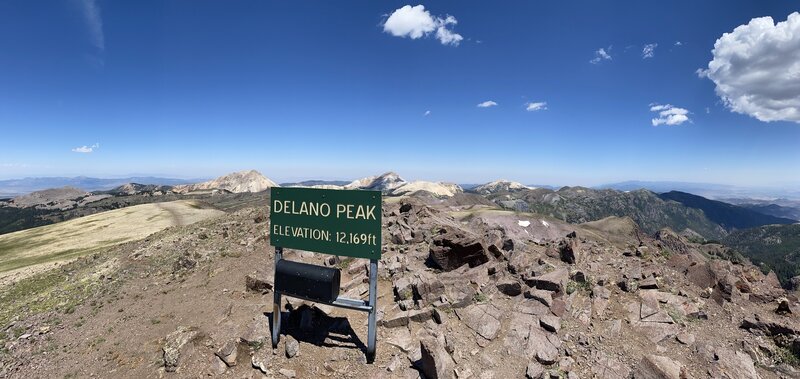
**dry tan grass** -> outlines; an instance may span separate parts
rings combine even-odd
[[[105,249],[126,242],[137,240],[168,227],[186,225],[225,213],[218,210],[201,208],[195,201],[186,200],[164,203],[144,204],[96,214],[51,225],[0,235],[0,284],[20,279],[83,255]]]

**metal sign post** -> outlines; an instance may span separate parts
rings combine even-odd
[[[368,329],[367,356],[370,362],[374,358],[376,349],[377,287],[378,260],[381,254],[381,192],[356,190],[327,190],[303,188],[272,188],[270,214],[270,242],[275,248],[275,272],[272,341],[273,348],[277,347],[280,335],[281,319],[281,296],[285,295],[368,313]],[[287,261],[283,264],[283,247],[343,256],[369,259],[369,295],[367,301],[339,296],[339,272],[335,270],[331,276],[331,268],[310,265]],[[308,288],[312,284],[322,288]]]

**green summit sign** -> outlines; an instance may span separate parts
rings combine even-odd
[[[281,188],[273,187],[271,191],[270,210],[270,243],[274,246],[329,254],[371,259],[379,259],[381,252],[381,191],[347,190],[335,190],[304,188]]]

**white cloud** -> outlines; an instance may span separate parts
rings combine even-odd
[[[657,43],[653,43],[651,44],[647,44],[643,46],[642,54],[642,58],[645,59],[649,58],[653,58],[655,53],[655,50],[658,45]]]
[[[676,46],[681,46],[683,45],[681,41],[677,41],[673,44]]]
[[[431,114],[431,111],[430,110],[426,110],[424,114],[424,116],[427,116]]]
[[[547,110],[547,103],[545,102],[530,102],[525,104],[526,106],[526,111],[532,111]]]
[[[103,27],[103,23],[99,7],[98,6],[96,0],[80,0],[79,4],[83,14],[93,45],[100,50],[104,50],[105,46]]]
[[[779,121],[788,121],[800,123],[800,13],[794,12],[788,16],[786,21],[775,23],[771,17],[752,18],[748,24],[738,26],[731,32],[723,34],[716,42],[712,51],[713,58],[706,69],[697,69],[698,76],[711,79],[716,85],[716,92],[726,106],[734,112],[748,115],[764,122]]]
[[[412,39],[417,39],[433,34],[442,44],[457,46],[464,39],[461,35],[454,32],[449,28],[457,24],[456,18],[449,15],[445,17],[432,16],[423,5],[419,5],[415,6],[405,5],[392,13],[383,24],[383,31],[397,37],[408,37]]]
[[[481,103],[477,104],[477,107],[482,108],[486,108],[499,105],[496,102],[489,100]]]
[[[595,51],[595,57],[589,61],[591,62],[589,63],[596,64],[597,64],[604,60],[612,60],[612,58],[610,54],[611,47],[610,46],[607,50],[603,48],[601,48]]]
[[[80,147],[74,148],[71,150],[72,152],[83,153],[92,153],[96,148],[97,150],[100,146],[99,142],[94,144],[90,146],[85,145]]]
[[[664,105],[656,104],[650,104],[650,111],[659,113],[658,117],[651,120],[652,126],[665,125],[680,125],[690,120],[688,116],[689,111],[687,109],[681,108],[668,104]]]

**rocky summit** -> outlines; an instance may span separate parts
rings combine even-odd
[[[443,201],[424,196],[385,197],[383,208],[383,251],[378,270],[378,345],[374,363],[365,361],[366,314],[293,299],[283,301],[284,321],[277,349],[271,347],[273,248],[268,244],[269,204],[266,200],[197,223],[169,228],[136,242],[129,242],[20,281],[0,291],[3,352],[0,356],[0,377],[161,377],[190,378],[210,376],[260,378],[298,377],[441,378],[787,378],[800,376],[797,365],[800,354],[800,310],[796,294],[783,289],[772,271],[765,274],[746,260],[727,260],[721,245],[694,242],[666,228],[649,235],[628,218],[610,218],[574,225],[549,216],[505,210],[463,194]],[[341,295],[353,298],[367,298],[367,261],[286,249],[285,258],[341,269]]]
[[[255,170],[236,172],[205,182],[195,184],[179,185],[173,187],[173,191],[180,193],[188,193],[197,191],[212,190],[216,189],[228,191],[233,193],[254,192],[260,192],[279,185]]]

